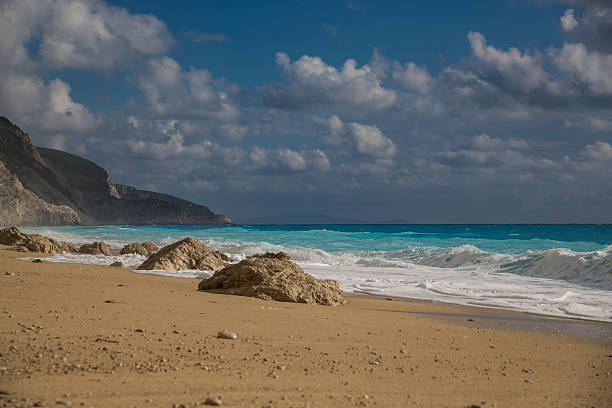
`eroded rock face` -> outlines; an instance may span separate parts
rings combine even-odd
[[[284,252],[253,255],[238,263],[217,271],[211,278],[200,281],[199,290],[210,290],[221,293],[254,297],[270,300],[299,303],[316,303],[326,305],[336,305],[345,303],[340,290],[338,282],[331,280],[318,280],[307,274],[296,264],[290,261],[290,255]]]
[[[52,253],[77,252],[77,247],[73,244],[56,240],[37,234],[25,234],[15,227],[10,227],[0,230],[0,244],[9,245],[16,245],[15,250],[20,250],[17,248],[25,248],[32,252]]]
[[[137,254],[141,255],[148,256],[158,251],[160,247],[151,242],[146,242],[142,244],[138,243],[133,243],[126,245],[121,249],[120,254],[124,255],[125,254]]]
[[[143,242],[142,245],[149,253],[148,255],[156,252],[160,249],[155,243],[151,242]]]
[[[6,228],[0,230],[0,244],[9,245],[22,245],[26,243],[28,239],[28,235],[23,233],[17,228],[15,226]]]
[[[108,246],[105,242],[92,242],[94,243],[84,244],[78,249],[78,253],[86,254],[101,255],[111,256],[110,250]]]
[[[188,269],[207,270],[216,270],[226,266],[226,262],[230,262],[231,258],[223,254],[208,247],[200,241],[189,237],[169,245],[161,249],[147,258],[143,264],[137,268],[141,270],[184,270]]]

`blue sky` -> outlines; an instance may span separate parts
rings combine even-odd
[[[405,220],[411,222],[612,222],[612,186],[607,177],[612,171],[612,9],[605,0],[559,0],[384,2],[348,1],[327,2],[291,1],[279,2],[199,1],[9,0],[0,4],[0,112],[32,135],[35,143],[76,153],[104,166],[116,182],[174,194],[210,206],[214,211],[244,220],[298,210],[367,221]]]

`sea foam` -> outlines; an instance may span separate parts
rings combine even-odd
[[[299,226],[295,228],[264,228],[224,227],[199,229],[195,227],[123,227],[71,227],[30,229],[30,231],[73,242],[104,240],[115,250],[130,242],[151,240],[162,246],[188,235],[201,239],[209,246],[230,256],[236,261],[257,253],[285,251],[307,272],[318,278],[338,280],[345,291],[395,296],[459,304],[504,308],[548,315],[612,321],[612,246],[603,246],[581,241],[567,242],[573,249],[562,247],[564,242],[534,237],[517,241],[514,233],[506,235],[504,239],[461,237],[405,231],[388,235],[369,231],[339,231],[325,228],[309,229]],[[63,254],[44,259],[48,261],[86,263],[106,265],[119,260],[134,270],[145,258],[137,255],[112,256]],[[211,271],[136,271],[142,273],[190,278],[210,277]],[[485,250],[480,247],[499,248],[505,252]],[[448,241],[459,245],[439,246]],[[576,248],[595,248],[581,251]]]

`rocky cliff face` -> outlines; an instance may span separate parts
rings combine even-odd
[[[53,149],[34,147],[29,136],[6,118],[0,116],[0,188],[0,225],[18,224],[23,225],[121,224],[227,224],[231,222],[227,217],[215,214],[206,207],[164,194],[146,191],[123,185],[115,186],[108,174],[103,168],[81,157]]]
[[[32,191],[25,189],[17,176],[13,174],[0,161],[0,224],[9,225],[21,225],[25,226],[42,225],[79,225],[80,219],[76,211],[66,205],[56,205],[50,204],[44,201],[37,196]]]

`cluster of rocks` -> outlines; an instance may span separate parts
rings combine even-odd
[[[314,303],[326,305],[337,305],[345,303],[338,282],[331,280],[319,280],[307,274],[296,264],[290,261],[290,256],[286,252],[257,254],[236,263],[228,256],[207,246],[202,241],[188,237],[160,249],[152,242],[128,244],[122,248],[120,254],[136,254],[149,256],[137,269],[142,270],[199,270],[216,271],[213,276],[200,282],[198,288],[203,291],[253,297],[266,300],[301,303]],[[96,242],[84,244],[79,247],[74,244],[55,240],[36,234],[24,234],[15,227],[0,229],[0,244],[15,245],[14,249],[26,251],[49,253],[58,253],[69,252],[111,256],[111,251],[105,242]],[[115,262],[110,266],[125,267],[121,262]]]
[[[37,234],[25,234],[15,227],[10,227],[0,230],[0,244],[7,245],[14,245],[13,249],[18,251],[27,252],[57,253],[70,252],[77,252],[79,248],[75,245],[71,243],[59,241]]]

